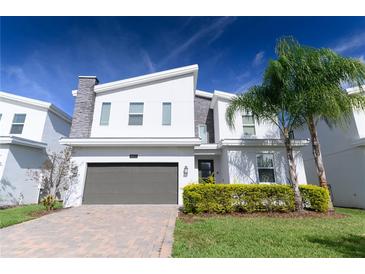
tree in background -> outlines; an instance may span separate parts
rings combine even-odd
[[[278,40],[276,51],[281,66],[285,68],[285,81],[293,94],[302,94],[302,97],[306,99],[302,101],[302,117],[307,124],[312,145],[312,150],[320,186],[328,189],[328,184],[322,157],[319,139],[317,132],[317,125],[318,121],[323,120],[330,128],[334,126],[344,126],[352,113],[353,109],[365,109],[365,98],[362,87],[365,82],[365,65],[356,59],[342,57],[330,49],[324,48],[316,48],[300,45],[293,37],[285,37]],[[358,86],[360,89],[360,93],[349,96],[344,86]],[[332,201],[330,207],[333,208]]]

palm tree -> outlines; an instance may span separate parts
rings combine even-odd
[[[229,126],[234,129],[235,116],[237,112],[250,111],[258,122],[265,120],[274,123],[279,129],[283,137],[289,169],[289,177],[292,188],[294,192],[295,204],[295,209],[299,211],[303,210],[302,200],[299,188],[293,149],[293,143],[290,137],[290,132],[296,128],[300,127],[304,123],[301,114],[302,95],[290,92],[286,78],[286,69],[277,61],[271,61],[268,66],[265,72],[263,84],[259,86],[255,86],[249,89],[248,92],[239,95],[232,100],[226,111],[226,119]]]
[[[320,186],[328,188],[328,184],[324,167],[317,130],[317,124],[319,120],[323,120],[329,126],[345,125],[349,118],[354,108],[360,108],[365,109],[365,97],[360,93],[349,96],[344,88],[345,84],[358,86],[363,93],[362,85],[365,83],[365,65],[356,59],[343,57],[334,52],[330,49],[324,48],[314,48],[300,45],[296,40],[291,37],[284,37],[278,41],[276,49],[277,54],[282,65],[288,69],[286,76],[291,85],[292,92],[297,94],[300,93],[304,95],[303,108],[303,119],[305,119],[310,135],[315,163]]]

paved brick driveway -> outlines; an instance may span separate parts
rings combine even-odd
[[[177,211],[177,206],[167,205],[85,205],[80,207],[68,209],[42,217],[38,219],[5,228],[0,230],[0,257],[6,257],[167,257],[171,255],[172,237]]]

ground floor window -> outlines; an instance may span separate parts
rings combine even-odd
[[[271,182],[269,183],[275,182],[274,163],[273,154],[269,153],[263,153],[257,155],[257,166],[258,172],[259,182]]]
[[[199,178],[207,178],[213,174],[214,172],[214,164],[213,160],[198,160],[198,166],[199,174]]]

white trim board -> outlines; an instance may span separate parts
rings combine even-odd
[[[15,95],[7,92],[0,91],[0,98],[7,100],[11,102],[17,102],[22,103],[28,105],[35,106],[52,112],[69,123],[71,123],[72,119],[72,117],[70,116],[65,112],[51,103],[39,100],[29,98],[22,96]]]

